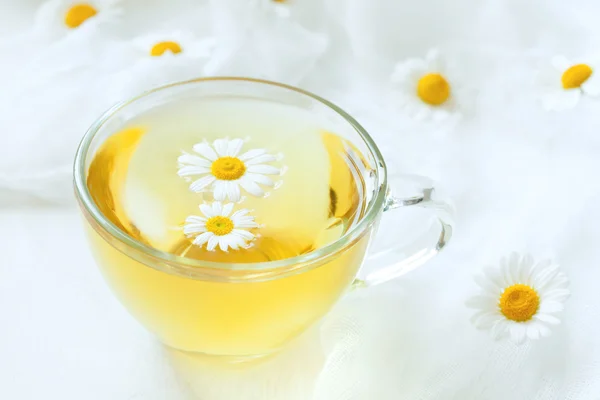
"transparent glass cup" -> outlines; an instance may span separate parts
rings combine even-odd
[[[436,198],[436,192],[428,179],[409,175],[393,177],[395,192],[391,190],[385,162],[374,141],[360,124],[337,106],[315,95],[296,88],[272,82],[240,78],[207,78],[173,84],[156,89],[114,106],[95,122],[85,135],[75,157],[74,172],[75,191],[93,254],[102,273],[114,293],[133,316],[165,344],[176,349],[195,353],[242,358],[272,354],[323,317],[349,288],[363,288],[389,281],[423,264],[443,248],[452,235],[452,208],[449,203]],[[364,181],[366,207],[362,218],[341,237],[332,243],[304,255],[270,262],[238,264],[209,262],[182,257],[152,248],[130,237],[106,217],[95,203],[86,184],[89,165],[100,145],[130,119],[159,105],[187,99],[209,99],[220,96],[258,99],[305,109],[327,119],[336,129],[335,133],[350,141],[364,156],[356,178]],[[387,230],[389,240],[374,240],[377,251],[368,251],[383,213],[395,232]],[[390,211],[402,209],[421,210],[416,214],[418,229],[404,230],[406,213]]]

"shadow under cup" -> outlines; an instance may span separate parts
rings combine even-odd
[[[154,90],[113,107],[94,124],[85,135],[76,156],[74,170],[76,195],[85,220],[86,230],[94,256],[107,282],[121,302],[138,321],[167,345],[180,350],[223,356],[248,357],[264,355],[274,352],[326,314],[352,284],[363,262],[371,236],[384,207],[387,187],[384,162],[379,151],[365,130],[351,117],[331,103],[305,91],[272,82],[237,78],[209,78],[174,84]],[[326,119],[336,129],[335,133],[351,142],[364,156],[365,169],[364,180],[366,206],[362,218],[340,238],[334,242],[304,255],[271,262],[244,264],[216,263],[187,258],[160,251],[132,238],[105,216],[94,201],[86,184],[89,166],[99,147],[129,120],[158,106],[188,99],[209,99],[223,96],[258,99],[300,108]]]

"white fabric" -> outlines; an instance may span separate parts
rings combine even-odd
[[[430,264],[394,283],[349,295],[317,330],[276,359],[255,366],[219,368],[178,357],[169,357],[126,315],[104,287],[87,252],[74,211],[28,210],[3,212],[0,225],[0,397],[19,399],[55,398],[72,399],[177,399],[192,396],[203,399],[432,400],[496,399],[537,400],[596,400],[600,391],[600,301],[597,239],[600,235],[600,156],[600,103],[586,97],[571,111],[547,114],[539,104],[533,80],[536,71],[561,52],[575,60],[597,52],[599,5],[593,0],[474,1],[290,0],[291,16],[283,16],[266,1],[122,1],[127,21],[97,35],[73,37],[51,44],[30,33],[33,10],[41,1],[4,2],[0,19],[0,85],[0,205],[6,208],[42,203],[72,203],[70,167],[75,148],[84,131],[102,111],[115,102],[156,84],[206,74],[234,74],[258,76],[299,85],[330,99],[352,113],[378,141],[391,170],[424,174],[441,182],[458,209],[456,233],[450,247]],[[494,342],[487,333],[474,330],[464,300],[477,290],[471,273],[513,251],[530,252],[537,258],[553,257],[571,278],[572,295],[561,324],[550,337],[519,348],[509,342]],[[439,126],[416,122],[387,100],[393,97],[389,79],[395,63],[409,57],[423,57],[430,48],[437,48],[462,68],[462,82],[473,96],[460,119]],[[130,52],[128,38],[166,28],[189,29],[196,37],[216,36],[216,56],[192,65],[158,67],[135,59]]]

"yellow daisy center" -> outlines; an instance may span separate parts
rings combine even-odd
[[[563,74],[561,79],[563,88],[566,89],[571,89],[578,88],[586,81],[587,81],[592,74],[593,70],[589,65],[585,64],[577,64],[567,69]]]
[[[228,235],[234,229],[234,225],[231,219],[227,217],[221,216],[210,217],[206,223],[207,231],[211,232],[218,236]]]
[[[167,50],[174,54],[182,53],[182,48],[177,42],[171,41],[165,41],[161,42],[155,44],[152,48],[150,52],[151,56],[162,56]]]
[[[525,322],[531,319],[538,311],[540,303],[540,299],[538,293],[530,286],[522,284],[515,284],[505,289],[500,298],[499,302],[499,306],[502,313],[507,319],[518,322]]]
[[[420,78],[417,87],[417,93],[420,99],[427,104],[437,106],[442,104],[447,101],[450,96],[450,86],[448,82],[441,74],[435,73],[429,73]]]
[[[74,4],[65,15],[65,25],[70,28],[73,29],[78,27],[87,20],[97,14],[97,10],[91,5],[86,3]]]
[[[220,180],[236,180],[243,176],[246,171],[246,166],[240,159],[232,157],[221,157],[212,163],[211,168],[211,172],[213,176]]]

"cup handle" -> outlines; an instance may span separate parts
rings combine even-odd
[[[384,205],[384,213],[382,218],[399,214],[408,207],[413,210],[417,207],[425,210],[429,219],[429,228],[408,244],[388,244],[384,248],[370,252],[354,283],[354,287],[369,287],[383,283],[403,275],[422,265],[440,252],[452,237],[453,229],[454,206],[446,199],[441,199],[434,187],[431,179],[416,175],[399,175],[390,178],[391,186],[396,190],[388,191]],[[406,194],[397,192],[400,188],[411,191]],[[376,235],[371,245],[377,247],[378,239]]]

